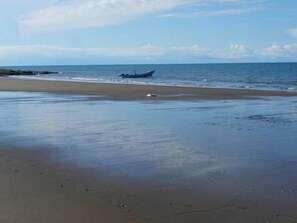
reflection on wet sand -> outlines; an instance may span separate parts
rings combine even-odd
[[[0,92],[0,113],[0,141],[2,145],[36,151],[46,150],[48,159],[53,163],[98,172],[115,177],[124,177],[128,181],[143,182],[140,184],[159,185],[158,190],[164,191],[160,199],[167,202],[166,211],[171,214],[162,222],[172,220],[194,222],[202,216],[203,222],[215,222],[222,217],[227,219],[236,212],[236,219],[243,222],[281,219],[281,222],[295,221],[297,206],[296,177],[297,163],[296,137],[297,127],[296,99],[279,97],[250,100],[157,101],[104,101],[99,97],[48,94],[44,93],[12,93]],[[177,189],[183,191],[181,195],[168,192]],[[148,194],[154,194],[151,189],[147,189]],[[206,214],[217,213],[208,218]],[[258,208],[262,213],[255,212]],[[151,200],[148,204],[155,204]],[[16,169],[15,173],[22,170]],[[140,206],[138,210],[142,214]]]

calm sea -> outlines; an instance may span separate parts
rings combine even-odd
[[[14,69],[41,70],[58,71],[60,74],[43,75],[32,77],[17,77],[20,78],[58,80],[86,82],[123,83],[148,84],[178,86],[186,86],[235,88],[265,89],[297,91],[297,63],[248,63],[244,64],[187,64],[165,65],[94,65],[72,66],[45,66],[23,67],[14,67]],[[153,78],[128,79],[122,79],[119,75],[123,73],[132,73],[135,71],[138,73],[147,72],[151,70],[157,70]]]

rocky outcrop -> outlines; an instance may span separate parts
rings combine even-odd
[[[49,74],[55,74],[59,72],[45,71],[39,71],[23,70],[18,70],[4,69],[0,69],[0,76],[12,76],[17,75],[15,76],[20,75],[32,75]]]

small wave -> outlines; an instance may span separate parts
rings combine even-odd
[[[250,84],[256,84],[271,85],[297,85],[297,82],[293,81],[283,81],[275,80],[259,81],[261,80],[257,81],[252,81],[248,80],[247,83]]]
[[[86,81],[100,81],[100,79],[92,78],[88,78],[77,77],[73,78],[69,78],[72,80]]]
[[[37,79],[42,79],[38,77],[40,76],[39,75],[31,76],[27,76],[23,75],[25,76],[19,75],[11,75],[13,76],[8,76],[9,78],[18,79],[28,79],[32,80]]]
[[[245,86],[241,86],[241,88],[248,89],[252,88],[248,85],[243,85]]]

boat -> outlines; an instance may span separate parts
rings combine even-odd
[[[155,72],[155,70],[145,73],[139,74],[138,75],[135,71],[134,74],[121,74],[120,76],[123,78],[144,78],[151,77]]]

